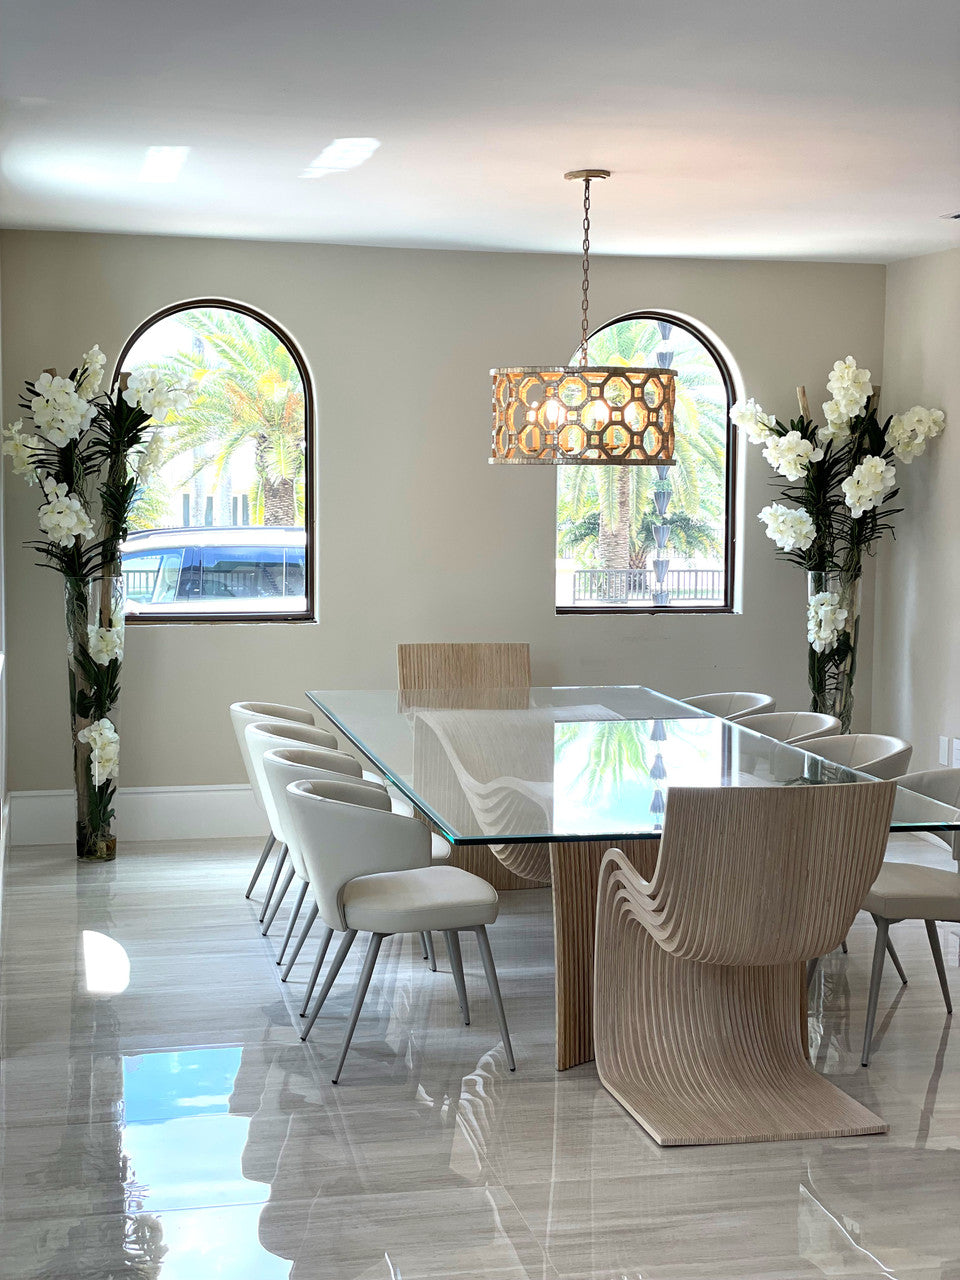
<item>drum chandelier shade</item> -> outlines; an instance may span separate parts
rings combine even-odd
[[[674,442],[675,371],[670,369],[587,365],[589,271],[590,181],[610,176],[607,170],[584,170],[567,173],[565,178],[584,180],[584,197],[580,365],[555,367],[527,366],[493,369],[493,435],[491,463],[656,465],[673,465]]]

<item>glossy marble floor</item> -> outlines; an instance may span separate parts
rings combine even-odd
[[[829,957],[814,1000],[810,1035],[820,1069],[890,1122],[889,1135],[855,1140],[660,1150],[602,1090],[590,1065],[557,1076],[552,1069],[552,938],[547,892],[504,894],[502,917],[490,931],[518,1058],[517,1075],[508,1074],[472,939],[463,943],[473,1023],[463,1028],[446,959],[432,975],[409,939],[388,942],[340,1086],[328,1082],[351,985],[346,972],[305,1047],[299,1042],[296,1006],[308,965],[298,966],[287,992],[279,983],[272,940],[262,940],[242,890],[256,853],[251,844],[129,845],[111,867],[77,866],[68,848],[23,849],[8,856],[2,962],[3,1217],[0,1274],[6,1280],[111,1280],[119,1276],[183,1280],[420,1280],[462,1277],[477,1280],[789,1280],[820,1277],[956,1280],[960,1275],[960,1032],[945,1017],[922,926],[904,923],[893,932],[911,980],[903,990],[889,970],[882,989],[874,1063],[867,1072],[858,1063],[873,925],[863,917],[851,932],[849,957]],[[960,926],[940,928],[955,1000],[960,1008]],[[951,866],[945,852],[917,843],[919,856]]]

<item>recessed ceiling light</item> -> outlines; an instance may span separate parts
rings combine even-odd
[[[153,146],[148,148],[139,173],[139,180],[143,182],[158,183],[171,183],[177,179],[189,152],[190,148],[183,146]]]
[[[304,178],[319,178],[335,172],[341,172],[358,166],[368,159],[380,146],[380,142],[377,138],[363,137],[335,139],[320,153],[300,175]]]

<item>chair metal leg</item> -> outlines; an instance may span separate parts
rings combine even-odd
[[[427,954],[426,956],[430,970],[437,973],[437,965],[435,951],[431,932],[427,931],[422,935]]]
[[[286,982],[319,913],[319,909],[315,901],[310,908],[304,925],[302,928],[296,943],[281,976],[281,981]]]
[[[480,925],[475,931],[482,961],[489,988],[495,1007],[509,1067],[512,1072],[516,1067],[494,961],[485,927]]]
[[[466,1027],[470,1025],[470,1019],[463,967],[462,955],[458,932],[453,930],[443,931],[464,1023]]]
[[[336,978],[357,935],[357,930],[347,930],[344,934],[342,941],[328,971],[323,985],[316,1000],[315,1006],[301,1035],[301,1039],[305,1041],[309,1034]]]
[[[275,890],[287,857],[287,846],[281,842],[272,877],[264,899],[258,921],[262,923],[269,909],[272,896]]]
[[[263,923],[261,933],[265,936],[274,921],[286,894],[296,875],[292,863],[287,869],[281,886],[274,896],[274,900],[271,904],[270,909]]]
[[[886,951],[893,963],[895,967],[903,985],[906,985],[908,980],[897,952],[888,934],[886,942]]]
[[[244,896],[249,899],[260,875],[266,863],[270,853],[276,841],[272,831],[268,835],[262,852],[249,882]]]
[[[815,957],[807,961],[806,976],[806,983],[808,990],[811,985],[815,976],[820,963],[820,957]]]
[[[367,952],[358,982],[345,1036],[336,1069],[331,1083],[338,1083],[369,985],[383,939],[386,935],[374,933],[371,937]]]
[[[310,883],[304,879],[298,892],[289,918],[287,927],[276,961],[278,966],[282,963],[283,957],[291,938]]]
[[[848,944],[845,938],[841,943],[841,950],[844,955],[848,954]]]
[[[421,941],[422,957],[425,962],[429,957],[429,953],[427,943],[427,936],[425,932],[421,932],[419,936]]]
[[[868,1066],[880,986],[886,950],[886,944],[890,921],[875,915],[877,931],[870,982],[861,1065]]]
[[[331,940],[333,936],[333,930],[327,926],[322,935],[318,951],[307,986],[299,1016],[305,1018],[309,1003]]]
[[[947,1014],[952,1014],[952,1003],[939,938],[935,920],[924,920],[926,931],[937,972],[946,1008]]]

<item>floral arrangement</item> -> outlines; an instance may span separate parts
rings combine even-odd
[[[28,545],[40,555],[42,566],[55,568],[65,580],[68,670],[77,812],[77,851],[80,858],[103,860],[115,857],[116,843],[111,827],[119,764],[119,740],[115,710],[120,692],[120,672],[124,651],[124,616],[120,547],[127,534],[128,516],[141,488],[159,456],[159,423],[190,405],[196,386],[176,386],[153,369],[122,377],[109,393],[100,392],[106,357],[96,344],[66,378],[48,370],[27,386],[20,404],[33,425],[25,428],[23,417],[5,428],[2,452],[11,458],[13,470],[40,491],[38,519],[43,538]]]
[[[781,557],[805,567],[809,576],[807,628],[812,709],[840,716],[845,732],[850,724],[859,620],[859,594],[864,555],[871,552],[899,510],[891,505],[898,495],[896,465],[912,463],[944,429],[944,412],[917,406],[880,424],[877,413],[878,391],[872,386],[870,370],[860,369],[852,355],[836,362],[826,381],[830,399],[823,403],[823,426],[812,420],[803,388],[799,388],[801,415],[785,426],[751,399],[733,405],[731,420],[745,431],[750,442],[762,446],[764,458],[778,474],[783,497],[794,506],[774,501],[758,514]]]

